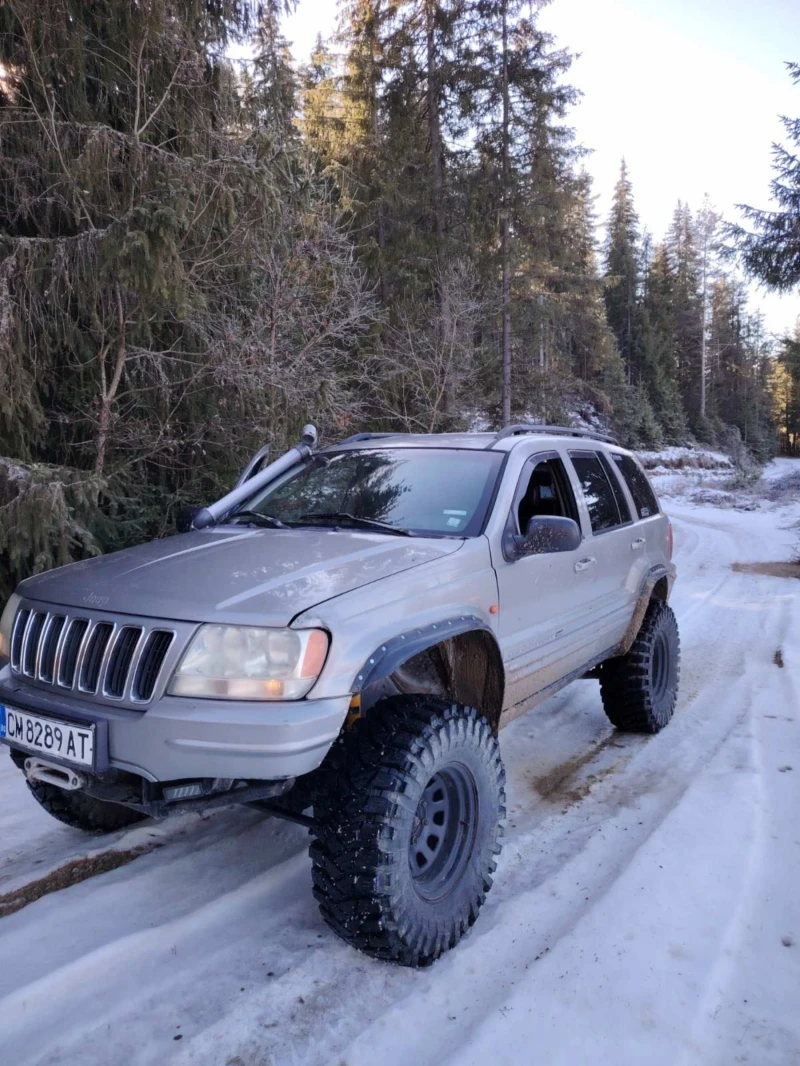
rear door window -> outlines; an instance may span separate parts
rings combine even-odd
[[[622,523],[626,524],[632,521],[629,505],[621,484],[619,479],[612,466],[611,462],[603,452],[597,453],[610,482],[619,511]]]
[[[656,496],[645,473],[636,460],[629,456],[612,453],[613,460],[626,483],[633,499],[639,519],[646,518],[659,513],[659,508]]]
[[[570,457],[580,482],[589,513],[593,533],[598,533],[618,526],[629,519],[621,516],[613,486],[603,466],[598,453],[586,452],[570,452]]]

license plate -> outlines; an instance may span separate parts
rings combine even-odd
[[[0,739],[10,744],[84,766],[94,766],[95,725],[77,725],[26,712],[0,703]]]

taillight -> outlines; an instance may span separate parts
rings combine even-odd
[[[673,556],[674,539],[673,532],[673,526],[671,520],[668,520],[668,558],[671,560]]]

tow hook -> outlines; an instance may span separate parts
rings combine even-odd
[[[26,758],[24,764],[24,771],[28,782],[40,782],[56,786],[66,791],[75,791],[84,788],[86,784],[86,780],[84,776],[71,769],[36,758]]]

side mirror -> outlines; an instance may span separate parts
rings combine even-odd
[[[193,523],[195,516],[203,509],[199,507],[194,507],[184,506],[179,509],[176,515],[176,529],[178,533],[183,533],[190,532],[193,528]]]
[[[506,556],[509,561],[528,555],[573,551],[579,547],[582,539],[580,528],[574,520],[559,516],[535,516],[530,519],[524,535],[512,534],[506,540],[504,547]]]

